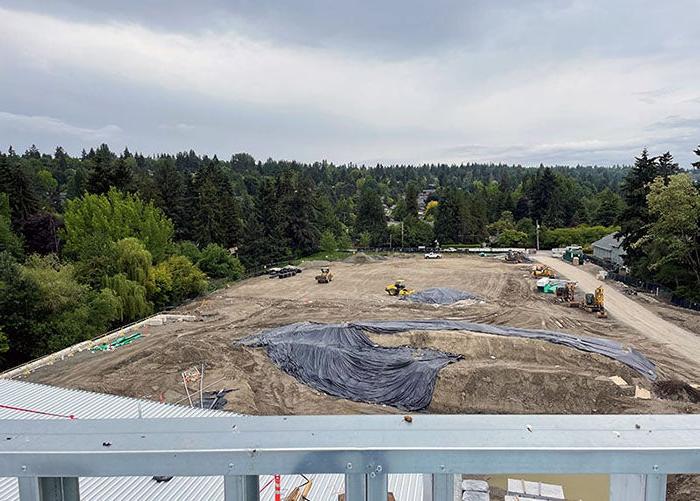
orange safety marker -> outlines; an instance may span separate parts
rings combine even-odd
[[[274,483],[275,481],[274,487],[275,491],[274,492],[274,497],[275,501],[281,501],[281,477],[279,474],[275,474],[274,477]]]

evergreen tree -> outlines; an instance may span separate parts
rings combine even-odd
[[[190,204],[189,208],[192,220],[192,226],[190,238],[201,245],[206,245],[210,243],[217,243],[226,247],[231,247],[238,244],[242,234],[242,218],[239,203],[234,197],[230,182],[217,161],[212,160],[203,164],[194,175],[190,184]]]
[[[85,158],[91,162],[92,168],[88,175],[87,188],[90,193],[99,194],[106,194],[114,184],[113,165],[116,156],[111,152],[106,144],[102,144],[96,151],[91,149]]]
[[[358,235],[365,232],[370,235],[370,245],[381,245],[387,242],[388,231],[384,212],[384,208],[377,183],[372,179],[368,179],[361,188],[357,205],[357,213],[355,229]]]
[[[608,187],[601,192],[597,194],[595,198],[596,206],[595,213],[593,218],[596,224],[599,224],[605,226],[611,226],[617,223],[624,204],[623,201],[619,194],[612,192]]]
[[[12,155],[0,155],[0,192],[4,192],[8,195],[10,204],[12,224],[15,229],[20,229],[23,222],[31,215],[37,212],[40,206],[38,198],[35,192],[30,179],[22,169],[16,156]]]
[[[626,262],[640,275],[648,275],[648,255],[651,251],[648,242],[644,245],[646,235],[650,224],[654,222],[655,217],[649,213],[647,199],[650,184],[659,176],[666,184],[670,176],[678,172],[678,166],[668,152],[659,158],[649,157],[648,152],[644,148],[640,157],[636,158],[634,167],[625,178],[623,185],[623,195],[626,206],[620,218],[621,224],[620,236],[624,237],[623,246],[626,252]]]
[[[693,162],[692,165],[694,168],[699,169],[700,169],[700,160],[696,161],[698,162]],[[694,150],[694,152],[695,154],[700,157],[700,144],[696,150]]]
[[[417,183],[412,181],[407,184],[405,190],[405,215],[417,217],[418,215],[418,201],[419,189]]]

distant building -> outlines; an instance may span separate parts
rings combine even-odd
[[[593,251],[593,255],[598,258],[606,260],[618,265],[624,265],[624,257],[626,254],[622,246],[623,239],[614,238],[616,234],[612,233],[605,236],[592,244]]]
[[[419,217],[422,217],[424,214],[428,200],[436,191],[435,185],[429,184],[427,189],[421,191],[418,195],[418,200],[417,198],[418,205],[418,209]]]

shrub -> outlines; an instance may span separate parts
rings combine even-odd
[[[182,255],[188,258],[192,263],[196,263],[200,260],[201,256],[201,251],[194,242],[188,241],[182,241],[175,244],[176,255]]]
[[[330,230],[327,230],[322,233],[320,240],[320,249],[325,252],[334,252],[338,246],[337,241],[334,235]]]
[[[155,272],[156,282],[160,282],[161,287],[167,287],[169,283],[169,289],[161,289],[160,294],[170,302],[174,303],[178,303],[188,298],[194,297],[202,293],[206,288],[207,284],[206,275],[187,258],[184,256],[172,256],[157,266]]]
[[[201,253],[201,257],[196,265],[211,278],[224,278],[232,280],[238,279],[242,276],[244,269],[238,258],[232,255],[225,249],[219,245],[215,244],[209,244]]]

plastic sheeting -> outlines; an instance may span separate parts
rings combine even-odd
[[[459,301],[470,299],[478,300],[481,298],[471,293],[450,288],[436,287],[438,288],[429,288],[400,298],[413,302],[417,302],[429,304],[446,305],[452,304]]]
[[[389,405],[408,410],[419,410],[428,406],[431,400],[438,371],[444,366],[462,357],[430,349],[415,349],[407,347],[380,347],[373,344],[361,327],[350,324],[325,324],[299,323],[265,331],[258,335],[243,339],[239,342],[244,345],[265,347],[271,360],[284,371],[318,390],[337,396],[357,401]]]
[[[546,341],[605,356],[625,364],[652,380],[656,379],[655,364],[639,353],[612,340],[574,335],[554,331],[527,329],[454,320],[415,320],[411,321],[372,321],[337,324],[297,323],[271,329],[243,339],[238,343],[249,346],[264,347],[272,361],[284,371],[318,390],[352,400],[390,405],[409,410],[424,409],[431,401],[437,374],[442,367],[461,358],[460,356],[429,349],[415,349],[407,347],[388,348],[374,345],[365,333],[390,334],[411,331],[468,331],[503,336],[512,336]]]

